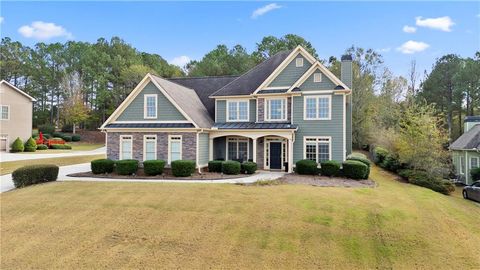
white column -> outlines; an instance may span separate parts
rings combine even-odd
[[[291,173],[293,172],[293,141],[292,139],[288,139],[288,172]]]
[[[255,139],[252,139],[253,143],[253,149],[252,147],[253,154],[252,152],[253,162],[257,163],[256,162],[257,156],[257,138],[253,138]]]
[[[211,138],[209,140],[209,161],[213,160],[213,144],[214,140],[215,139]]]

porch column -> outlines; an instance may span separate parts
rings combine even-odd
[[[288,139],[288,172],[291,173],[293,172],[293,141],[292,139]]]
[[[214,140],[213,138],[209,138],[209,161],[212,161],[213,159],[213,146]]]
[[[257,163],[256,162],[257,156],[257,138],[253,138],[255,139],[252,139],[253,143],[253,149],[252,147],[253,154],[252,152],[253,162]]]

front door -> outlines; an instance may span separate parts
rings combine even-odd
[[[270,162],[270,169],[280,169],[282,168],[281,159],[282,154],[281,151],[282,143],[280,142],[270,142],[270,154],[269,158]]]

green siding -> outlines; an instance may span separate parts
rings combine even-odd
[[[472,158],[479,158],[479,163],[480,161],[480,153],[479,153],[475,151],[467,151],[453,150],[452,153],[452,159],[456,172],[459,177],[460,181],[466,184],[472,184],[473,182],[470,175],[471,166],[471,162],[470,164]],[[465,167],[462,174],[461,172],[460,157],[463,157],[465,160]]]
[[[293,97],[294,106],[293,119],[294,124],[298,125],[298,131],[296,132],[294,146],[293,156],[294,162],[303,159],[304,153],[303,145],[304,141],[304,136],[331,136],[331,147],[332,159],[341,162],[343,161],[343,112],[344,106],[343,99],[343,95],[332,95],[332,120],[303,120],[303,116],[304,96],[297,96]]]
[[[301,55],[297,55],[297,57],[292,60],[285,68],[268,86],[269,87],[291,86],[292,85],[308,70],[311,66],[310,62]],[[299,58],[303,58],[303,67],[296,67],[296,59]]]
[[[209,158],[209,134],[207,133],[201,133],[199,134],[199,138],[198,145],[199,143],[198,156],[198,160],[199,164],[197,165],[204,165],[208,164]]]
[[[351,154],[352,152],[352,110],[351,95],[350,95],[346,97],[347,101],[346,108],[346,147],[347,155]]]
[[[217,100],[216,105],[216,122],[219,123],[225,123],[226,121],[227,114],[226,110],[227,102],[226,100]],[[254,99],[250,99],[249,102],[249,122],[255,122],[256,120],[256,100]]]
[[[250,101],[249,108],[249,122],[256,122],[256,101],[255,99],[251,99]]]
[[[187,120],[178,110],[158,89],[154,84],[150,82],[144,88],[135,98],[125,109],[116,120],[121,121],[168,121]],[[157,119],[144,119],[144,94],[158,94],[157,109]]]
[[[318,69],[313,73],[312,73],[306,81],[299,87],[302,91],[317,90],[333,90],[336,86],[327,76]],[[318,72],[322,73],[322,81],[320,82],[315,82],[313,81],[314,73],[318,73]]]

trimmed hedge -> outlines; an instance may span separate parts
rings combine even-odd
[[[472,178],[473,182],[474,181],[480,180],[480,167],[478,168],[471,169],[470,174]]]
[[[52,149],[65,149],[69,150],[72,149],[72,146],[68,144],[53,144],[49,147]]]
[[[77,134],[73,134],[75,135],[72,135],[72,140],[73,142],[77,142],[81,140],[81,136]]]
[[[347,159],[349,159],[353,157],[359,158],[363,158],[368,159],[366,155],[362,153],[354,152],[347,156]]]
[[[66,135],[64,133],[60,132],[54,132],[53,131],[52,136],[58,138],[62,138]]]
[[[91,161],[91,170],[93,174],[99,174],[112,173],[114,169],[115,163],[113,160],[107,159],[99,159]]]
[[[224,161],[218,160],[208,161],[208,168],[209,172],[222,172],[222,162]]]
[[[195,169],[195,161],[191,160],[178,160],[171,162],[171,164],[172,174],[176,177],[186,177],[190,176],[194,173]]]
[[[321,167],[320,169],[321,175],[328,176],[328,177],[337,176],[340,170],[341,164],[338,162],[333,160],[329,160],[321,163]]]
[[[25,143],[24,147],[24,151],[27,152],[35,152],[37,148],[37,145],[35,141],[31,136]]]
[[[305,160],[300,160],[296,162],[296,173],[303,175],[317,175],[318,173],[317,163],[315,161],[304,159]]]
[[[257,164],[254,162],[252,162],[248,161],[250,162],[245,162],[241,164],[241,171],[246,174],[254,174],[256,172],[257,168]]]
[[[38,126],[38,131],[43,133],[44,134],[51,134],[55,132],[55,126],[54,126],[50,124],[45,124]]]
[[[379,164],[383,162],[386,157],[389,153],[390,152],[386,149],[378,146],[374,148],[373,152],[374,162],[377,164]]]
[[[365,164],[359,161],[353,160],[348,160],[344,162],[343,163],[343,173],[345,177],[353,179],[365,179],[366,175],[368,178],[368,166]]]
[[[371,163],[370,161],[365,155],[361,154],[361,155],[365,156],[363,157],[359,155],[349,155],[347,158],[347,160],[353,160],[361,162],[368,166],[367,171],[367,172],[365,176],[364,175],[364,179],[368,179],[370,173]]]
[[[138,160],[130,159],[126,159],[124,160],[120,160],[115,162],[115,170],[117,174],[122,175],[131,175],[136,173],[138,169]]]
[[[48,146],[44,144],[38,144],[37,146],[37,150],[47,150],[48,148]]]
[[[17,138],[12,144],[10,152],[14,152],[12,153],[19,152],[23,152],[24,150],[24,145],[22,141],[18,136]]]
[[[72,140],[72,136],[68,135],[65,135],[61,138],[67,142],[71,142]]]
[[[402,168],[401,164],[397,158],[391,154],[388,154],[384,159],[379,165],[383,168],[393,172],[397,172],[398,170]]]
[[[237,161],[234,161],[230,160],[228,161],[224,161],[223,164],[223,173],[230,175],[236,175],[240,173],[241,169],[241,163]]]
[[[148,160],[143,162],[144,170],[145,174],[153,176],[155,175],[159,175],[163,174],[164,169],[166,162],[163,160]]]
[[[52,137],[52,135],[48,134],[43,134],[44,139],[51,139]]]
[[[45,164],[43,165],[31,165],[22,167],[16,170],[12,174],[12,179],[16,188],[18,188],[40,183],[52,181],[56,181],[57,177],[58,177],[59,167],[55,165]]]

